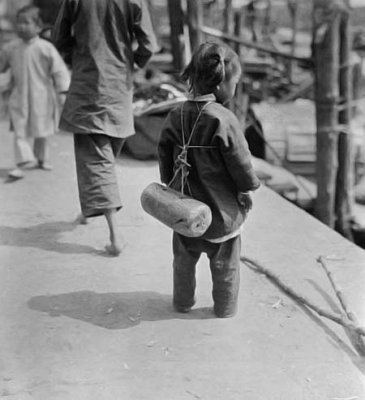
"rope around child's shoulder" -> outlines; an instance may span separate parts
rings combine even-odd
[[[188,149],[194,148],[207,149],[213,149],[217,146],[196,146],[190,145],[193,136],[196,130],[197,125],[200,117],[209,104],[214,102],[209,101],[200,109],[197,117],[194,123],[189,137],[186,142],[185,131],[183,116],[183,112],[185,103],[182,105],[181,112],[181,123],[182,141],[182,145],[177,145],[181,150],[174,163],[177,168],[175,170],[174,175],[170,182],[169,182],[168,186],[169,188],[181,171],[181,194],[184,194],[184,188],[186,184],[191,195],[191,191],[188,183],[187,178],[189,174],[189,170],[188,170],[191,166],[187,160],[187,155]]]

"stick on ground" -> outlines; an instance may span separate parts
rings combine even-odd
[[[335,314],[315,305],[313,302],[302,295],[295,292],[292,288],[282,281],[280,277],[264,266],[260,263],[248,257],[242,257],[241,260],[243,262],[251,268],[265,275],[277,285],[281,289],[297,301],[314,311],[321,316],[337,323],[349,330],[354,337],[356,337],[356,343],[358,343],[357,350],[363,355],[365,355],[365,348],[362,336],[365,336],[365,327],[359,325],[350,319],[347,315]]]
[[[346,298],[341,287],[337,284],[326,262],[325,257],[321,256],[317,260],[324,270],[338,299],[348,319],[353,322],[356,326],[360,326],[358,319],[354,312],[350,311],[348,303]],[[358,335],[354,335],[353,339],[355,347],[363,354],[365,354],[365,344],[363,338]]]

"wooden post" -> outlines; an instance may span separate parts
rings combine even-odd
[[[256,19],[257,19],[256,15],[255,2],[254,0],[250,0],[246,7],[247,15],[247,23],[252,35],[251,39],[253,42],[257,42],[256,23]]]
[[[248,95],[246,92],[242,74],[239,82],[237,86],[237,91],[234,100],[233,105],[231,109],[236,115],[238,119],[241,123],[243,127],[246,122],[246,117],[248,105]],[[241,8],[235,12],[234,17],[235,24],[234,29],[234,35],[237,37],[241,37],[243,18],[243,9]],[[241,55],[242,47],[239,43],[234,44],[235,50],[241,60]]]
[[[288,6],[289,11],[291,16],[291,26],[292,30],[291,47],[291,53],[294,57],[295,54],[297,37],[298,13],[298,9],[299,5],[297,1],[298,0],[287,0]],[[289,63],[289,70],[288,72],[289,78],[291,82],[293,81],[294,69],[294,61],[292,58]]]
[[[223,18],[224,22],[223,31],[224,32],[228,34],[232,34],[234,30],[234,20],[233,5],[233,1],[231,0],[226,0],[225,3],[225,7],[223,13]]]
[[[330,12],[331,5],[331,1],[316,0],[314,10],[315,29],[313,46],[315,63],[315,86],[316,108],[317,136],[317,161],[316,165],[317,185],[318,189],[315,210],[316,217],[329,226],[335,228],[335,192],[338,163],[338,119],[337,104],[339,91],[338,86],[339,57],[338,52],[340,42],[339,31],[340,15],[336,12]]]
[[[350,14],[344,10],[341,14],[340,29],[340,36],[341,40],[340,47],[340,76],[339,85],[341,102],[342,107],[339,116],[339,123],[344,129],[339,133],[338,154],[339,166],[337,175],[336,194],[336,206],[335,210],[336,216],[336,230],[344,236],[352,240],[353,238],[351,228],[351,219],[353,211],[354,197],[354,174],[353,143],[350,127],[350,123],[352,115],[352,109],[351,102],[353,98],[352,81],[352,69],[350,64],[352,43],[350,21]]]
[[[187,20],[189,29],[190,43],[192,53],[202,42],[203,40],[201,29],[203,25],[203,10],[202,1],[192,0],[187,0]]]
[[[168,6],[170,25],[170,36],[171,48],[173,59],[173,65],[176,71],[181,71],[185,65],[184,52],[184,37],[183,39],[184,31],[184,16],[181,3],[181,0],[168,0]]]
[[[241,37],[243,20],[243,15],[242,8],[234,13],[234,35],[237,37]],[[241,56],[241,45],[238,43],[237,43],[233,46],[235,46],[235,50],[239,57]]]
[[[266,0],[266,10],[264,18],[263,35],[266,42],[266,40],[271,41],[271,22],[272,4],[272,0]]]

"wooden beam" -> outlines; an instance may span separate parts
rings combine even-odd
[[[236,43],[248,48],[252,48],[272,55],[284,58],[296,60],[296,61],[311,65],[312,61],[310,58],[305,58],[292,55],[288,53],[285,53],[262,46],[255,44],[256,43],[246,41],[239,37],[231,35],[226,34],[221,31],[220,30],[204,26],[202,26],[201,30],[204,34],[215,37],[235,43]]]

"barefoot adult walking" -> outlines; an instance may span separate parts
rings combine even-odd
[[[125,138],[134,134],[132,102],[133,90],[133,71],[135,64],[139,67],[144,67],[152,55],[156,47],[156,42],[146,1],[141,0],[63,0],[53,32],[53,42],[72,69],[71,85],[61,117],[60,128],[73,133],[79,193],[82,213],[86,218],[104,215],[108,224],[110,241],[106,248],[109,254],[117,256],[121,252],[122,244],[118,236],[115,217],[118,210],[122,207],[120,199],[118,184],[115,172],[115,161],[122,148]]]

